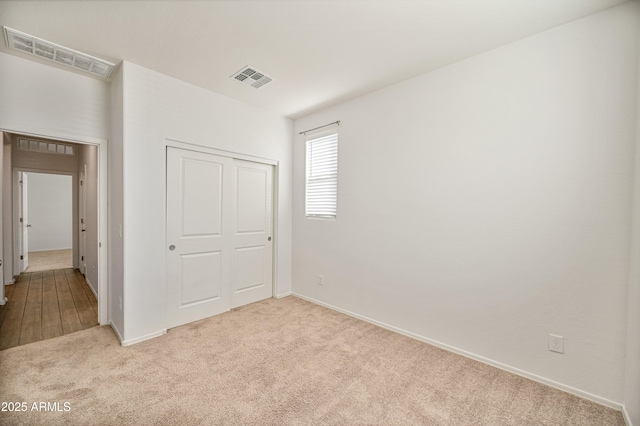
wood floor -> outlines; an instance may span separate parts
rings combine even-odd
[[[5,286],[5,295],[9,300],[4,306],[0,306],[0,350],[60,336],[98,325],[97,314],[97,300],[80,272],[71,268],[21,274],[16,284]]]

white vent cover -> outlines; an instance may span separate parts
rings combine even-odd
[[[53,62],[71,67],[75,69],[105,78],[109,78],[116,65],[106,61],[59,45],[4,26],[5,35],[7,46],[11,49],[30,54]]]
[[[274,79],[262,72],[253,67],[249,66],[245,66],[244,68],[230,76],[230,78],[249,86],[253,87],[257,89],[267,84]]]

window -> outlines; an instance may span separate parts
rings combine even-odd
[[[73,146],[57,143],[19,138],[18,141],[18,149],[23,150],[31,151],[35,151],[43,153],[61,154],[68,155],[74,155]]]
[[[325,126],[317,131],[306,133],[306,196],[305,211],[307,217],[328,218],[335,219],[337,212],[337,182],[338,160],[338,125]]]

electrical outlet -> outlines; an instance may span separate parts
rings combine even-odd
[[[323,285],[324,283],[324,279],[323,275],[318,275],[317,281],[318,285]]]
[[[564,352],[564,337],[559,335],[549,334],[548,347],[549,351],[551,351],[563,354]]]

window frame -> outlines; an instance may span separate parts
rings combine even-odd
[[[314,131],[305,133],[305,206],[304,204],[305,216],[308,219],[331,220],[337,220],[338,200],[339,137],[338,124],[333,124]],[[324,156],[320,155],[321,164],[334,159],[330,157],[336,158],[330,165],[322,164],[324,166],[330,169],[335,169],[330,173],[324,173],[317,176],[311,176],[313,169],[313,154],[308,150],[313,149],[314,142],[321,145],[319,140],[328,138],[334,135],[334,137],[325,141],[329,144],[335,144],[335,148],[330,147],[331,151]],[[329,183],[332,192],[325,196],[329,199],[325,206],[320,206],[310,209],[309,203],[310,187],[310,183],[324,182],[325,186]],[[329,213],[323,213],[321,210],[325,209],[333,207]],[[317,198],[322,196],[322,194],[311,193]]]

